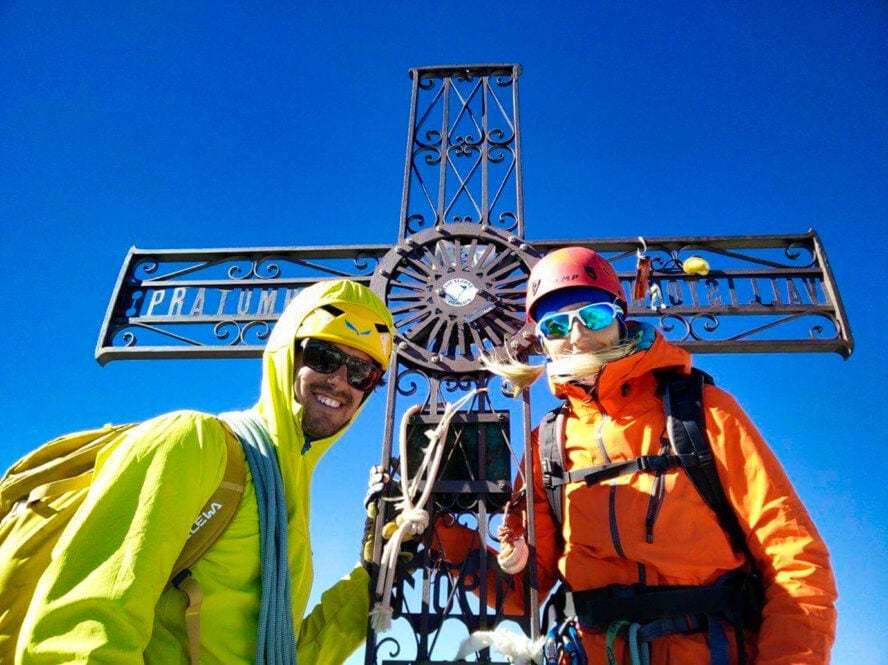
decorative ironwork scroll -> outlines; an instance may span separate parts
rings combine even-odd
[[[384,258],[370,285],[375,291],[385,294],[398,328],[398,346],[403,357],[412,363],[434,373],[480,371],[480,354],[501,345],[524,326],[524,290],[529,271],[537,256],[522,240],[483,225],[455,223],[431,228],[408,237]]]
[[[694,353],[835,351],[847,359],[853,350],[853,339],[836,284],[820,239],[813,230],[805,234],[793,235],[639,239],[625,240],[534,242],[534,248],[544,254],[561,246],[580,245],[592,248],[609,258],[620,276],[630,309],[629,317],[650,319],[668,339]],[[633,299],[637,255],[642,252],[651,260],[651,291],[642,299]],[[707,265],[706,274],[696,274],[684,266],[691,257],[704,259]]]
[[[364,662],[382,665],[426,665],[465,662],[452,660],[461,641],[476,630],[490,630],[506,622],[528,635],[537,630],[535,619],[537,608],[528,578],[521,599],[528,611],[516,613],[505,606],[506,599],[515,593],[513,579],[499,571],[494,559],[486,555],[485,545],[495,541],[495,534],[503,516],[503,509],[511,495],[511,475],[521,473],[520,446],[512,441],[510,422],[514,404],[506,404],[504,398],[486,392],[486,377],[478,373],[438,378],[424,370],[405,368],[390,383],[388,407],[392,413],[398,400],[424,405],[420,413],[412,417],[397,452],[406,457],[410,475],[421,467],[428,441],[424,433],[441,422],[442,405],[470,392],[480,390],[466,409],[456,413],[448,429],[440,472],[433,482],[432,499],[427,506],[432,524],[442,518],[474,535],[480,547],[463,560],[449,560],[447,550],[435,544],[435,531],[426,531],[416,556],[417,572],[396,585],[392,600],[394,623],[391,630],[378,633],[369,629]],[[392,466],[391,431],[386,431],[382,457]],[[473,662],[492,663],[486,649]],[[394,515],[383,510],[378,527]],[[425,482],[416,485],[415,494],[423,492]],[[400,481],[395,467],[391,467],[394,480]],[[490,608],[478,598],[490,599]]]
[[[486,554],[510,496],[514,474],[529,475],[521,463],[523,444],[529,435],[529,402],[517,403],[489,390],[481,362],[482,354],[510,343],[524,327],[523,294],[530,268],[540,256],[523,241],[523,208],[520,163],[520,136],[517,111],[519,67],[513,65],[411,69],[413,85],[398,244],[383,258],[370,286],[385,299],[396,321],[395,376],[390,385],[381,464],[390,467],[393,456],[407,456],[407,469],[419,469],[426,444],[425,432],[440,423],[448,407],[471,392],[475,397],[450,421],[442,470],[433,481],[430,510],[433,525],[439,517],[461,525],[477,539],[478,548],[465,560],[451,561],[435,543],[435,530],[427,530],[418,554],[421,565],[413,577],[399,585],[392,600],[394,624],[390,633],[377,633],[370,625],[365,653],[365,665],[451,664],[460,642],[472,632],[510,622],[528,636],[538,633],[538,597],[531,580],[532,566],[525,570],[520,614],[505,608],[514,584]],[[393,425],[405,404],[421,406],[402,441],[395,441]],[[489,649],[475,655],[475,662],[491,662]],[[510,425],[514,419],[521,434],[515,446]],[[377,537],[381,534],[384,518],[377,521]]]

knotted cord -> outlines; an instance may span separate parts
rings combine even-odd
[[[446,442],[450,422],[455,414],[474,396],[485,389],[472,391],[452,404],[447,403],[440,421],[436,427],[425,432],[430,442],[424,453],[421,465],[412,481],[409,477],[407,447],[407,429],[411,418],[422,409],[419,405],[412,406],[403,415],[400,426],[400,479],[403,499],[396,505],[400,510],[397,528],[383,549],[377,581],[376,594],[380,599],[370,611],[370,625],[376,632],[384,632],[390,628],[392,619],[391,596],[400,549],[405,537],[418,535],[424,532],[429,524],[429,515],[425,509],[438,473]],[[423,477],[426,481],[420,499],[414,503],[412,497]]]

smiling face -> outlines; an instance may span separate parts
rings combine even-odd
[[[303,406],[302,428],[304,433],[313,440],[321,439],[331,436],[349,422],[362,402],[365,393],[350,386],[347,382],[347,368],[345,363],[331,373],[325,374],[312,369],[302,363],[302,350],[297,353],[294,383],[294,400]],[[368,354],[343,344],[327,342],[349,355],[369,362],[373,360]]]

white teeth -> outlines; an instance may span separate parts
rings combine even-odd
[[[341,402],[323,395],[316,394],[315,396],[318,401],[326,406],[333,408],[338,408],[341,406]]]

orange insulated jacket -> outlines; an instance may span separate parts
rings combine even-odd
[[[716,516],[683,469],[673,468],[663,472],[663,491],[656,491],[654,473],[634,473],[589,486],[580,481],[564,485],[564,519],[560,527],[552,516],[542,481],[536,430],[532,438],[537,569],[541,599],[561,580],[574,592],[615,585],[709,585],[746,564],[744,555],[734,551]],[[825,545],[776,457],[736,401],[720,388],[706,384],[703,401],[706,430],[724,490],[737,515],[766,591],[760,629],[744,638],[748,662],[757,665],[828,663],[836,625],[836,588]],[[649,348],[605,365],[594,392],[573,384],[552,386],[556,394],[566,398],[569,409],[564,428],[565,470],[580,469],[662,453],[667,439],[664,408],[654,371],[690,372],[690,355],[658,335]],[[667,635],[650,643],[651,665],[710,663],[706,633]],[[458,527],[446,528],[439,525],[436,532],[447,560],[458,561],[478,542]],[[607,663],[606,636],[602,630],[579,626],[589,664]],[[514,576],[516,585],[505,602],[507,613],[522,612],[521,576]],[[616,662],[629,664],[630,654],[624,640],[614,641]],[[733,631],[727,630],[732,661],[737,659]]]

